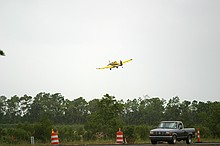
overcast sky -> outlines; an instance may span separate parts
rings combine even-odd
[[[124,101],[148,95],[151,97],[159,97],[167,100],[175,96],[179,96],[181,100],[220,101],[220,0],[18,0],[0,0],[0,49],[4,51],[6,55],[5,57],[0,57],[0,94],[9,98],[14,95],[22,96],[25,94],[35,97],[37,93],[43,92],[52,93],[60,93],[66,98],[72,100],[79,97],[82,97],[89,101],[95,98],[102,98],[105,93],[115,96],[117,100],[123,99]],[[132,59],[134,60],[124,65],[124,68],[109,70],[98,70],[95,68],[106,66],[109,61]]]

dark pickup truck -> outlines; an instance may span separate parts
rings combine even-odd
[[[180,121],[162,121],[156,129],[152,129],[150,132],[150,136],[149,137],[151,141],[152,144],[157,144],[158,141],[165,141],[169,143],[170,144],[175,144],[177,140],[178,141],[185,140],[187,144],[193,143],[192,142],[192,138],[196,137],[195,136],[195,128],[184,128],[184,126],[182,122]]]

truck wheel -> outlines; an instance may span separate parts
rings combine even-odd
[[[157,141],[155,141],[151,140],[152,145],[153,144],[157,144]]]
[[[192,142],[192,136],[190,135],[189,134],[186,140],[186,142],[187,144],[191,144]]]
[[[175,144],[177,140],[176,134],[175,136],[174,134],[171,141],[168,141],[169,144]]]

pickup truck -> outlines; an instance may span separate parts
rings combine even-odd
[[[196,137],[195,136],[195,128],[184,128],[184,126],[182,122],[180,121],[163,121],[159,124],[158,128],[150,130],[150,134],[149,138],[150,138],[152,144],[157,144],[158,141],[165,141],[169,143],[170,144],[175,144],[177,140],[178,141],[185,140],[187,144],[191,144],[192,142],[192,138]]]

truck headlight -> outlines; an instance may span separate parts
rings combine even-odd
[[[150,131],[150,134],[154,134],[154,132],[152,131]]]
[[[165,132],[166,135],[171,135],[171,132]]]

